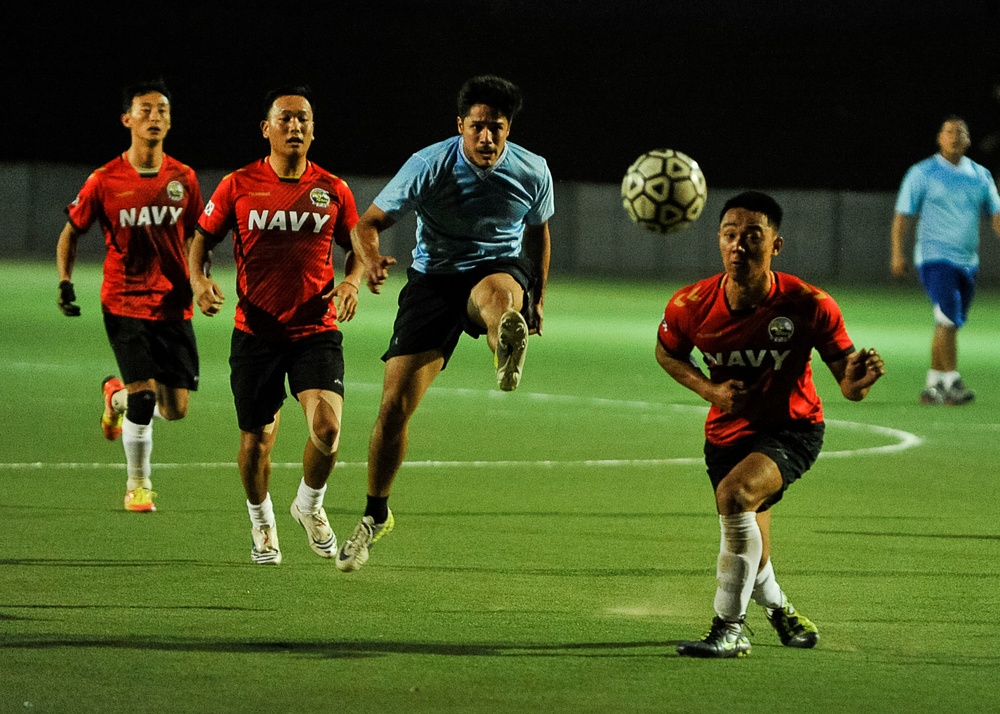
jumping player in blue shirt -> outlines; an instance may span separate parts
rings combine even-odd
[[[917,217],[914,262],[933,307],[935,326],[931,350],[931,366],[927,374],[926,387],[920,396],[921,403],[958,405],[973,402],[975,395],[961,379],[957,364],[957,332],[965,324],[974,293],[979,263],[980,218],[989,216],[994,234],[1000,235],[1000,196],[989,170],[964,156],[971,143],[967,123],[958,116],[949,116],[942,124],[937,137],[940,152],[912,166],[905,175],[897,199],[891,232],[892,246],[891,271],[897,277],[905,274],[904,244]]]
[[[363,261],[369,290],[378,294],[396,260],[379,252],[379,235],[411,210],[417,215],[416,243],[388,349],[382,358],[386,362],[380,410],[370,438],[368,454],[368,498],[365,514],[338,554],[337,567],[348,573],[367,563],[370,545],[394,528],[394,520],[387,503],[392,484],[406,452],[409,420],[432,382],[445,367],[463,332],[477,338],[483,334],[495,358],[497,384],[502,391],[514,391],[521,379],[528,334],[541,334],[544,293],[550,258],[549,219],[554,213],[552,176],[543,158],[507,140],[513,119],[522,104],[521,89],[503,78],[487,75],[468,79],[458,94],[457,135],[415,153],[383,189],[352,230],[354,253]]]

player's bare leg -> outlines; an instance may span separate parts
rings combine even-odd
[[[524,301],[524,293],[519,283],[508,273],[495,273],[481,280],[471,291],[468,306],[469,317],[487,330],[487,343],[495,355],[498,386],[502,391],[512,391],[518,386],[522,373],[527,344],[528,326],[521,313]]]
[[[190,393],[186,388],[175,388],[157,384],[155,388],[157,401],[158,415],[167,421],[179,420],[186,417],[188,410]]]
[[[303,458],[303,476],[300,482],[297,495],[290,508],[291,515],[304,529],[314,552],[325,558],[333,558],[337,549],[337,542],[328,520],[323,504],[328,479],[335,465],[340,435],[343,400],[340,395],[328,390],[311,389],[302,391],[296,395],[304,411],[309,429],[309,438],[306,443]]]
[[[920,403],[938,405],[942,404],[957,405],[968,404],[975,400],[975,392],[967,387],[961,377],[957,365],[957,338],[958,328],[951,324],[938,323],[935,327],[931,347],[931,367],[928,373],[925,388],[920,397]]]
[[[393,529],[394,519],[387,503],[395,477],[404,459],[408,442],[408,423],[427,390],[445,364],[440,350],[430,350],[418,354],[394,356],[386,362],[382,396],[379,412],[370,437],[368,456],[368,495],[365,513],[349,540],[341,547],[337,560],[337,567],[346,572],[357,570],[367,562],[371,545]]]
[[[271,471],[271,452],[275,443],[280,419],[280,412],[277,412],[272,423],[249,431],[241,430],[238,462],[241,478],[247,498],[247,506],[251,521],[253,544],[251,555],[252,561],[258,564],[280,564],[281,557],[272,502],[268,493]]]

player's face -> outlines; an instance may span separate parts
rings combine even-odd
[[[759,278],[769,271],[772,257],[780,251],[782,239],[771,225],[765,214],[741,208],[734,208],[727,211],[723,217],[719,233],[720,249],[725,269],[730,278],[737,282],[742,282]]]
[[[153,91],[133,98],[130,112],[122,115],[122,122],[131,132],[133,139],[153,143],[161,142],[167,134],[171,124],[169,100],[161,93]]]
[[[458,132],[463,136],[463,149],[466,156],[473,164],[481,168],[487,168],[495,164],[503,151],[510,129],[510,121],[497,110],[484,104],[477,104],[472,106],[467,117],[458,117]]]
[[[937,137],[938,145],[943,156],[952,161],[956,161],[964,155],[971,143],[968,127],[961,121],[954,120],[944,122]]]
[[[261,123],[263,135],[270,142],[272,154],[278,156],[297,157],[306,155],[314,138],[314,125],[312,107],[305,97],[294,95],[277,97],[272,105],[267,120]]]

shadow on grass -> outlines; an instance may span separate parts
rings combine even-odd
[[[393,641],[358,641],[302,642],[204,639],[173,639],[146,637],[108,638],[82,636],[10,640],[0,643],[0,650],[29,649],[104,649],[231,654],[289,654],[294,656],[327,659],[354,659],[395,655],[422,655],[476,657],[587,657],[662,656],[667,653],[673,654],[677,641],[555,643],[549,644],[403,642]],[[645,649],[654,650],[650,652],[637,652]]]

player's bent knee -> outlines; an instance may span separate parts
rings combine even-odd
[[[320,399],[311,401],[306,407],[306,414],[310,441],[317,450],[325,456],[333,456],[339,448],[340,426],[336,411],[334,397],[323,391]]]

